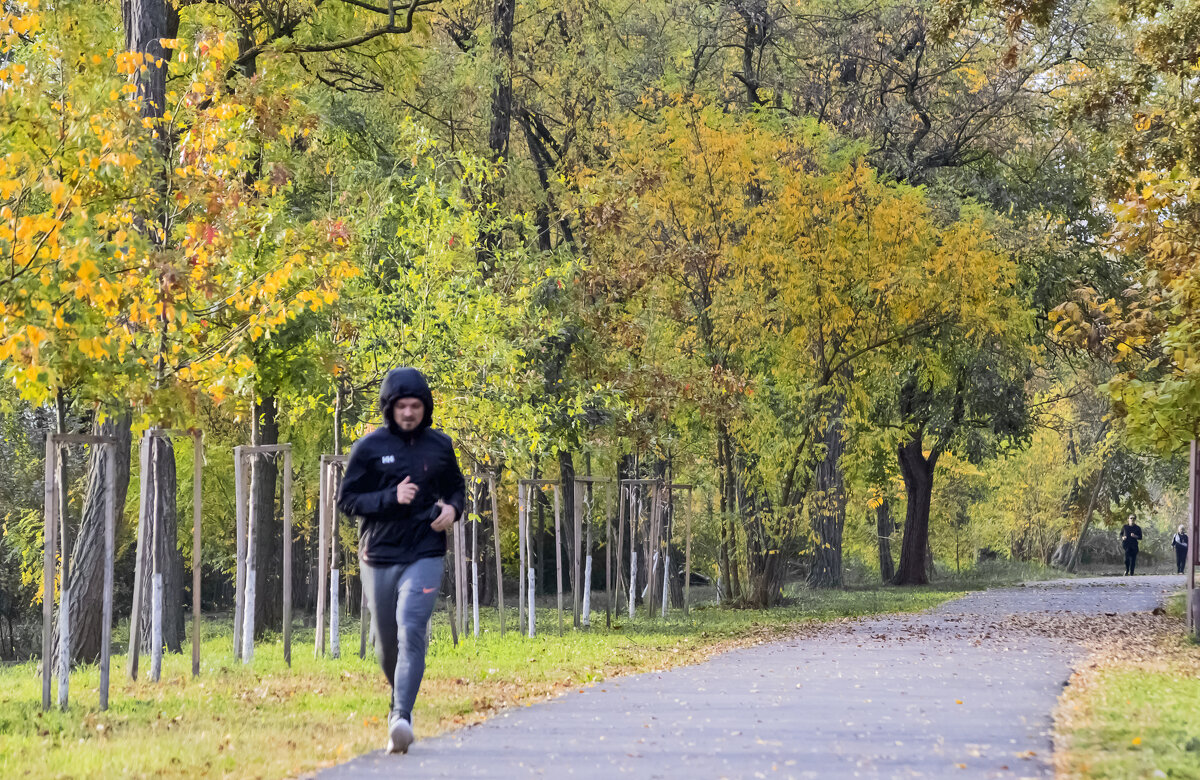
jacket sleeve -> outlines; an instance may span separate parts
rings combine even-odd
[[[352,449],[339,492],[338,507],[346,515],[359,517],[377,514],[386,509],[399,506],[395,485],[382,489],[372,489],[375,483],[370,466],[370,458],[364,455],[361,448],[356,447]]]
[[[452,442],[448,442],[449,452],[449,464],[442,480],[441,490],[442,500],[456,509],[456,519],[461,518],[465,505],[465,480],[458,463]]]

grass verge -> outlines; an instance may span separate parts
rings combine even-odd
[[[281,642],[273,638],[257,646],[254,662],[247,667],[232,660],[229,624],[211,620],[205,627],[201,677],[190,678],[190,653],[166,655],[160,684],[126,679],[124,656],[114,656],[109,711],[98,711],[98,668],[85,666],[72,674],[70,711],[40,712],[41,687],[35,662],[0,669],[0,778],[166,777],[273,778],[303,774],[382,746],[389,690],[371,655],[359,660],[357,624],[345,625],[342,659],[313,659],[313,629],[295,631],[291,669],[283,663]],[[767,611],[701,608],[663,620],[619,618],[609,631],[600,612],[592,630],[559,634],[553,610],[539,609],[540,636],[530,641],[511,631],[500,638],[494,610],[489,610],[478,638],[467,636],[454,648],[444,610],[436,617],[426,677],[414,716],[418,736],[425,737],[484,718],[502,708],[528,704],[605,678],[701,661],[717,652],[785,636],[812,622],[881,613],[919,611],[959,595],[951,590],[891,588],[883,589],[796,593],[787,606]],[[510,628],[516,623],[514,610],[507,621]]]
[[[1061,698],[1056,714],[1056,766],[1058,777],[1102,780],[1136,778],[1200,778],[1200,655],[1200,648],[1186,638],[1177,599],[1170,601],[1166,612],[1149,629],[1097,644],[1086,662],[1081,664]]]

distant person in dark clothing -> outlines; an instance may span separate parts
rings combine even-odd
[[[1120,537],[1125,554],[1125,575],[1130,576],[1135,574],[1136,563],[1139,550],[1139,543],[1143,537],[1142,530],[1135,520],[1134,516],[1130,515],[1126,524],[1122,527]]]
[[[1189,543],[1188,535],[1186,534],[1184,525],[1180,525],[1177,532],[1172,539],[1172,545],[1175,549],[1177,568],[1177,573],[1184,573],[1187,560],[1187,555]]]

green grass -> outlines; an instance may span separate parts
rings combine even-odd
[[[283,664],[281,640],[259,643],[252,666],[233,661],[228,624],[211,621],[205,625],[201,677],[190,678],[190,653],[165,656],[161,683],[143,681],[131,682],[124,676],[125,656],[114,656],[109,711],[98,712],[98,668],[88,666],[72,673],[70,711],[40,712],[41,686],[35,663],[0,668],[0,778],[111,777],[191,777],[270,778],[300,774],[382,746],[388,689],[371,653],[359,660],[357,624],[345,625],[341,660],[313,659],[312,629],[295,632],[292,668]],[[800,623],[848,616],[922,610],[959,595],[949,589],[889,589],[793,593],[787,606],[768,611],[696,608],[689,617],[673,613],[669,620],[617,619],[611,631],[603,628],[604,613],[594,614],[595,629],[558,635],[553,609],[539,609],[540,635],[532,641],[512,631],[500,638],[494,610],[485,610],[481,637],[464,637],[457,648],[451,644],[445,610],[436,619],[426,678],[413,718],[420,737],[480,719],[499,708],[523,704],[613,676],[698,661],[719,650],[781,635]],[[509,627],[515,626],[515,610],[510,613]]]
[[[1172,778],[1200,778],[1200,683],[1194,667],[1189,668],[1174,662],[1157,669],[1115,668],[1101,671],[1082,704],[1075,725],[1069,730],[1070,748],[1064,760],[1064,774],[1068,777],[1112,779],[1165,777]]]
[[[1025,582],[1033,582],[1072,578],[1085,575],[1074,575],[1057,568],[1037,562],[1029,562],[1000,559],[981,562],[958,573],[951,570],[945,571],[939,566],[936,583],[946,587],[959,587],[967,589],[980,589],[1013,585]]]
[[[1101,780],[1135,778],[1200,778],[1200,648],[1184,634],[1184,595],[1180,593],[1167,598],[1165,621],[1158,634],[1113,639],[1109,649],[1098,651],[1073,679],[1059,704],[1057,730],[1061,749],[1057,758],[1061,777]]]

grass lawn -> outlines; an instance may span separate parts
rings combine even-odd
[[[98,668],[89,666],[72,673],[70,711],[41,713],[41,684],[34,662],[0,669],[0,778],[117,777],[189,777],[274,778],[301,774],[383,746],[389,691],[371,653],[360,661],[357,623],[344,625],[341,660],[313,659],[313,629],[295,631],[292,669],[282,663],[282,644],[277,638],[257,645],[254,663],[249,668],[233,661],[229,624],[211,621],[205,625],[201,677],[190,677],[190,651],[165,657],[161,683],[127,681],[124,656],[114,656],[109,711],[98,712]],[[926,609],[959,594],[952,590],[889,588],[822,592],[799,591],[788,606],[766,611],[696,608],[688,618],[676,613],[666,621],[621,618],[610,631],[603,628],[603,611],[593,617],[594,629],[557,636],[553,610],[539,608],[539,636],[532,641],[511,631],[501,639],[494,610],[482,610],[487,621],[478,640],[468,635],[456,649],[451,643],[445,609],[437,613],[426,675],[413,720],[419,737],[480,720],[498,709],[525,704],[609,677],[695,662],[722,650],[782,636],[806,622],[872,614]],[[507,625],[517,623],[513,609]],[[143,678],[150,662],[142,661]]]
[[[1056,715],[1056,758],[1061,778],[1200,778],[1200,648],[1185,637],[1181,607],[1177,598],[1161,621],[1161,630],[1153,634],[1124,637],[1098,649],[1074,676],[1062,699]]]

